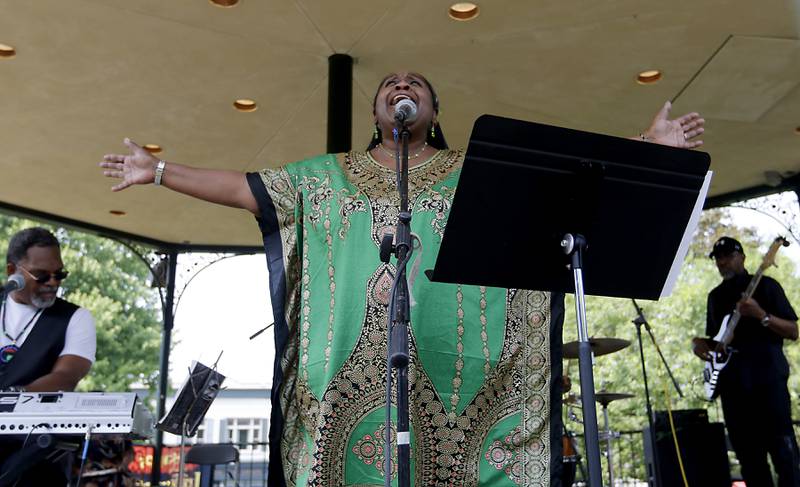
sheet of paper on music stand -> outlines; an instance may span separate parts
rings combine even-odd
[[[225,376],[199,362],[193,361],[190,368],[190,372],[177,394],[175,401],[169,411],[155,426],[159,429],[180,436],[182,432],[182,426],[185,420],[186,426],[186,436],[194,436],[208,409],[219,391]]]
[[[665,297],[670,295],[679,276],[681,268],[687,254],[701,215],[706,197],[710,184],[713,175],[713,171],[708,171],[705,178],[690,219],[685,231],[679,247],[662,291],[660,297]]]

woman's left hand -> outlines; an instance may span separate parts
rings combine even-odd
[[[703,145],[703,140],[695,139],[704,133],[704,126],[705,120],[696,112],[689,113],[672,120],[669,119],[669,114],[672,107],[668,100],[654,118],[649,128],[643,134],[645,140],[674,147],[692,149]]]

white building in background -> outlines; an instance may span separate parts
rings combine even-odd
[[[205,443],[232,443],[246,446],[239,446],[241,462],[266,462],[268,458],[268,444],[269,419],[271,412],[270,389],[254,387],[239,386],[221,389],[206,413],[205,417],[195,436],[186,440],[186,444]],[[163,442],[165,446],[180,446],[180,437],[169,433],[164,433]],[[176,393],[165,402],[168,412],[176,398]],[[146,398],[149,391],[139,388],[131,389]],[[152,399],[146,399],[153,405]]]

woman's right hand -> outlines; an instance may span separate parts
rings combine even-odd
[[[155,177],[155,169],[159,160],[147,151],[126,137],[123,142],[128,148],[131,153],[127,155],[121,154],[107,154],[103,157],[103,161],[99,165],[104,168],[103,175],[107,177],[123,179],[120,183],[112,187],[112,191],[120,191],[134,184],[148,184],[153,182]]]

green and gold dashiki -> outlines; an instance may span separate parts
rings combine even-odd
[[[387,305],[395,267],[379,260],[379,245],[385,232],[394,233],[399,206],[394,171],[381,166],[365,151],[326,155],[246,176],[260,207],[260,224],[267,254],[276,327],[276,360],[270,440],[270,485],[311,486],[383,486]],[[562,369],[551,348],[551,336],[559,343],[563,301],[547,293],[433,283],[421,274],[412,287],[416,304],[411,313],[411,363],[409,367],[412,481],[416,486],[548,486],[561,461],[559,422],[560,402],[553,379]],[[421,269],[433,268],[463,159],[463,152],[446,150],[409,170],[409,200],[413,216],[411,229],[422,240]]]

